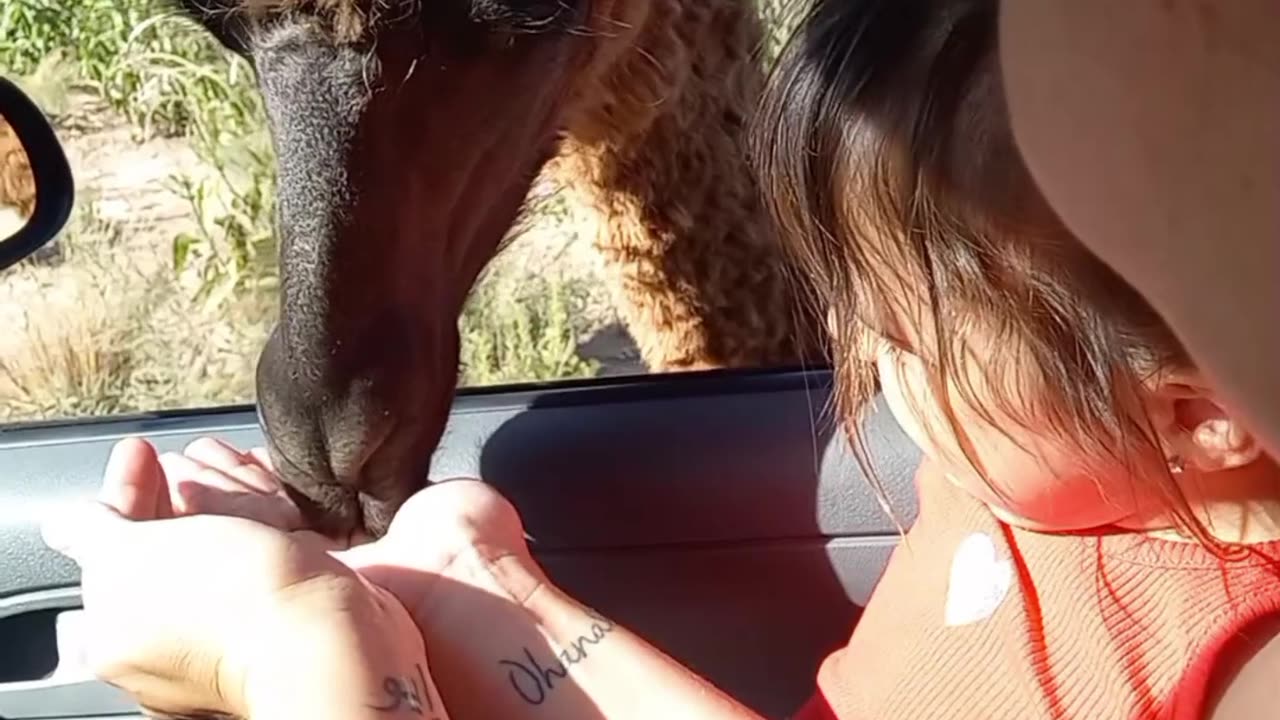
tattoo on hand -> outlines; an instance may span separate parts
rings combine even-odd
[[[588,647],[599,644],[616,627],[614,623],[594,613],[587,613],[592,619],[589,634],[580,636],[558,654],[553,666],[543,667],[529,647],[523,647],[523,660],[501,659],[498,664],[509,668],[508,679],[515,692],[528,704],[540,706],[555,687],[555,681],[566,679],[570,666],[583,662],[588,656]]]
[[[381,705],[366,705],[372,709],[390,714],[403,709],[425,718],[428,714],[434,718],[436,710],[432,699],[430,686],[421,665],[415,663],[416,679],[403,676],[389,676],[383,679],[383,688],[386,695],[386,702]]]

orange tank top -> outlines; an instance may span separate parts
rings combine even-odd
[[[1201,720],[1211,671],[1227,640],[1251,623],[1280,612],[1280,542],[1254,545],[1246,558],[1224,562],[1197,544],[1154,539],[1136,534],[1050,535],[1014,528],[997,520],[985,506],[926,468],[917,477],[920,505],[917,521],[895,551],[848,645],[827,658],[819,669],[818,692],[793,720],[1059,719],[1084,720]]]

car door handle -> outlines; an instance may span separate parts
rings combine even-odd
[[[138,716],[140,709],[133,698],[120,689],[96,679],[85,664],[83,652],[83,610],[66,607],[79,598],[76,591],[56,591],[52,593],[35,593],[24,598],[20,607],[15,607],[11,600],[5,603],[4,621],[21,620],[26,616],[40,618],[36,613],[58,611],[52,623],[56,646],[56,665],[51,673],[42,678],[0,683],[0,720],[21,720],[85,718],[107,716]],[[22,643],[10,644],[0,637],[0,647],[7,652],[23,652]],[[48,620],[43,620],[43,627],[48,627]]]

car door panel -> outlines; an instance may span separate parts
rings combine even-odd
[[[886,412],[873,415],[867,428],[868,446],[898,522],[885,513],[832,418],[829,372],[775,372],[703,373],[461,392],[432,465],[432,480],[479,475],[500,489],[521,511],[536,555],[556,582],[583,601],[637,632],[768,716],[785,716],[808,696],[819,659],[845,640],[896,542],[898,524],[908,525],[916,512],[912,478],[919,454]],[[121,437],[144,434],[164,450],[177,450],[200,435],[213,434],[245,447],[262,442],[252,407],[0,429],[0,463],[6,496],[0,511],[0,634],[0,713],[6,719],[5,695],[15,680],[36,681],[48,672],[55,611],[78,606],[76,566],[41,544],[37,522],[71,499],[93,496],[111,445]],[[74,716],[86,717],[107,698],[80,701]],[[67,694],[102,691],[84,686]]]

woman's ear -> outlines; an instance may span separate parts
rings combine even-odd
[[[1176,371],[1153,378],[1149,388],[1148,412],[1156,432],[1171,455],[1168,459],[1174,469],[1187,468],[1206,473],[1236,469],[1251,464],[1262,456],[1262,448],[1237,414],[1222,405],[1216,394],[1200,374],[1194,371]]]

